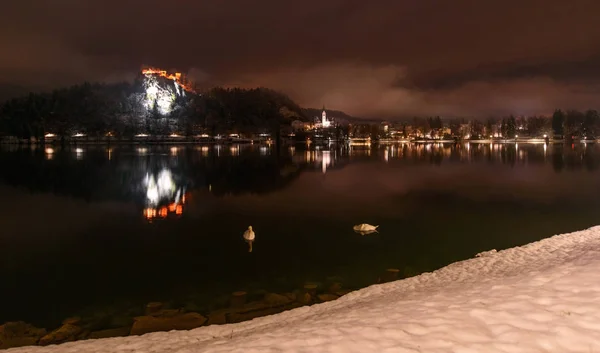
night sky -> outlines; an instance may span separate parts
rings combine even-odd
[[[203,88],[218,85],[247,87],[264,86],[284,91],[303,106],[319,107],[323,105],[363,117],[398,117],[412,115],[439,114],[447,116],[551,113],[554,108],[600,109],[600,0],[379,0],[375,1],[311,0],[296,1],[266,0],[173,1],[91,0],[3,0],[0,6],[0,87],[5,91],[56,87],[88,80],[112,82],[133,78],[143,64],[186,72]]]

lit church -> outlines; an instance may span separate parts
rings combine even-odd
[[[315,124],[315,128],[324,128],[324,129],[328,128],[332,126],[332,121],[327,119],[327,115],[325,109],[325,107],[323,107],[322,115],[320,121],[317,121]]]

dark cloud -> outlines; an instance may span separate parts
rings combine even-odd
[[[130,78],[144,64],[187,71],[204,86],[217,85],[267,86],[284,91],[304,105],[329,107],[367,116],[399,116],[415,114],[463,114],[544,113],[558,106],[578,108],[596,107],[600,75],[600,28],[597,24],[600,2],[593,0],[453,0],[384,0],[376,1],[311,0],[292,2],[273,0],[172,1],[94,0],[5,0],[0,11],[0,44],[4,51],[0,59],[0,84],[47,86],[63,85],[87,79],[111,81]]]

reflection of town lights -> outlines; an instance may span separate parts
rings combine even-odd
[[[178,152],[178,148],[176,147],[172,147],[171,146],[170,151],[173,156],[176,156]]]
[[[267,155],[268,149],[266,146],[261,146],[260,149],[260,154],[263,156]]]
[[[53,148],[46,148],[45,151],[46,154],[50,155],[54,153],[54,152]]]
[[[147,153],[148,149],[144,147],[140,148],[138,148],[137,151],[140,155],[145,155]]]
[[[326,174],[327,168],[331,163],[331,160],[330,151],[323,151],[322,156],[322,172]]]

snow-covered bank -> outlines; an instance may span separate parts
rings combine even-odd
[[[182,352],[462,352],[600,352],[600,226],[584,231],[557,236],[532,244],[495,253],[485,253],[480,257],[453,264],[437,271],[397,282],[374,286],[349,294],[335,301],[294,310],[237,324],[205,327],[194,330],[75,342],[57,346],[16,348],[7,352]]]

